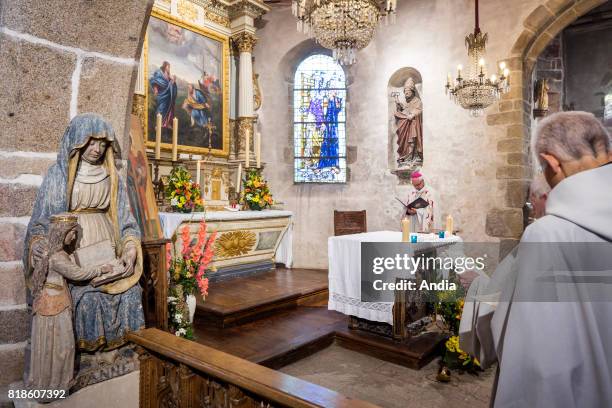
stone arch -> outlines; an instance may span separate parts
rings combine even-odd
[[[497,142],[497,150],[498,162],[496,171],[497,187],[497,205],[488,211],[486,219],[486,232],[489,236],[512,241],[519,239],[524,229],[522,208],[526,200],[528,185],[531,175],[529,148],[531,117],[531,97],[530,80],[532,71],[538,56],[557,34],[574,21],[594,8],[606,2],[606,0],[549,0],[533,10],[523,22],[523,30],[511,48],[509,58],[505,60],[510,70],[511,91],[503,96],[497,106],[497,110],[491,108],[486,117],[487,125],[501,127],[506,135]]]

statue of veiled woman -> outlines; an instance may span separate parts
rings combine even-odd
[[[121,262],[123,271],[117,279],[95,288],[89,281],[69,281],[70,292],[74,314],[74,326],[77,350],[83,352],[105,352],[116,349],[126,343],[126,333],[144,328],[144,320],[139,282],[142,271],[142,257],[139,228],[131,212],[125,182],[119,175],[115,163],[115,156],[118,152],[118,146],[112,126],[97,114],[85,113],[72,119],[61,140],[56,163],[51,166],[38,192],[31,219],[28,226],[24,256],[26,283],[31,286],[31,275],[38,262],[45,258],[48,246],[46,239],[51,216],[65,212],[76,214],[81,229],[80,248],[108,241],[114,250],[116,260]],[[109,363],[114,353],[100,353]]]

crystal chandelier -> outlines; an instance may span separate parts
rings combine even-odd
[[[297,30],[313,37],[317,43],[326,48],[333,50],[333,55],[337,62],[343,65],[352,65],[356,59],[355,52],[366,47],[371,40],[380,20],[384,18],[385,24],[395,22],[396,0],[385,0],[384,7],[379,4],[378,0],[292,0],[292,11],[297,20]]]
[[[478,0],[475,0],[475,25],[474,32],[465,37],[465,41],[468,51],[469,65],[466,77],[462,77],[463,66],[459,65],[457,69],[457,77],[454,81],[449,72],[445,89],[450,98],[463,108],[469,110],[471,116],[481,116],[486,108],[499,99],[501,95],[509,90],[508,70],[504,62],[500,63],[499,77],[492,75],[488,77],[485,63],[486,45],[488,38],[487,33],[482,33],[479,26]]]

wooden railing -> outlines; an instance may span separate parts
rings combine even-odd
[[[317,407],[333,408],[337,407],[364,408],[372,408],[376,406],[367,402],[351,399],[328,389],[279,372],[186,339],[179,338],[169,333],[153,328],[129,334],[129,340],[136,344],[140,357],[140,408],[172,407],[181,408],[203,407],[208,408]]]

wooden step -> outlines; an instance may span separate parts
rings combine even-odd
[[[306,306],[326,304],[328,296],[328,286],[327,271],[323,270],[303,269],[289,269],[279,268],[272,271],[211,283],[209,289],[209,296],[203,301],[199,300],[197,306],[195,320],[196,325],[212,325],[221,328],[230,327],[263,318],[283,310],[292,309],[302,305]]]
[[[340,313],[328,310],[324,307],[300,306],[294,309],[287,309],[274,314],[266,318],[246,323],[236,327],[222,328],[196,323],[194,327],[195,341],[262,365],[275,369],[298,360],[331,344],[336,331],[346,327],[347,321],[346,316]]]

